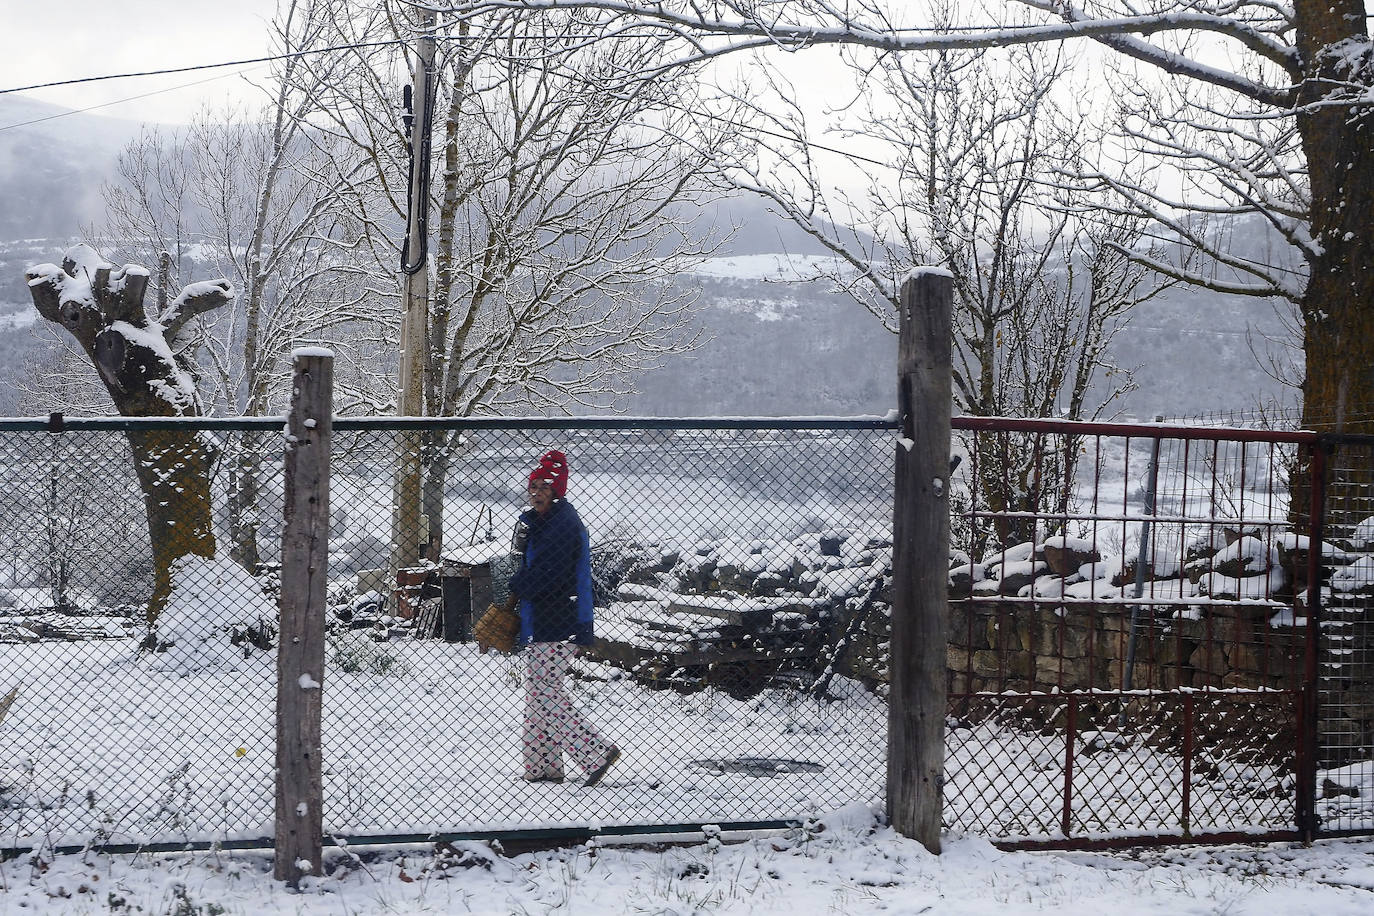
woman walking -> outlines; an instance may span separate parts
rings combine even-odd
[[[519,517],[527,532],[521,566],[510,581],[511,592],[519,597],[520,639],[526,661],[526,706],[523,730],[524,780],[531,782],[564,782],[563,755],[565,751],[586,774],[585,786],[596,786],[620,756],[620,751],[586,723],[570,699],[566,687],[566,673],[578,647],[593,644],[594,613],[588,533],[574,507],[565,500],[569,470],[564,453],[553,449],[545,454],[527,479],[530,507]]]

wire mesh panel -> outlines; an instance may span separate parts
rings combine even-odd
[[[1305,596],[1309,576],[1307,506],[1292,512],[1292,483],[1303,478],[1297,448],[1304,435],[958,418],[962,457],[954,502],[949,689],[956,714],[971,718],[953,753],[982,757],[990,725],[1029,718],[1036,725],[995,739],[1031,743],[1028,753],[1047,760],[1038,778],[1062,785],[1057,795],[1037,795],[1038,812],[1015,811],[1005,829],[1073,836],[1175,831],[1295,827],[1300,755],[1298,700],[1307,682]],[[951,824],[986,824],[989,811],[962,809],[958,791],[948,801]],[[1220,751],[1232,765],[1198,765]]]
[[[1298,703],[1294,692],[1240,691],[1073,692],[1061,694],[989,694],[958,697],[947,742],[946,826],[1008,841],[1117,838],[1149,835],[1289,831],[1293,830],[1295,782],[1293,759]]]
[[[331,629],[324,690],[325,814],[327,829],[352,835],[568,825],[773,820],[880,794],[885,774],[886,702],[836,665],[830,648],[890,566],[892,437],[873,428],[792,429],[474,428],[429,431],[408,443],[427,449],[421,503],[398,520],[422,531],[420,554],[401,569],[394,593],[389,579],[394,457],[412,432],[336,425]],[[523,572],[524,648],[515,655],[482,654],[471,638],[476,617],[507,598],[508,584]],[[542,514],[531,508],[530,475],[553,448],[568,464],[536,482],[556,487]],[[513,534],[521,515],[532,528],[513,555]],[[583,784],[604,767],[599,786]],[[594,639],[585,623],[594,606]]]
[[[334,424],[323,734],[325,830],[336,835],[382,838],[532,828],[774,822],[882,795],[885,778],[891,587],[893,426],[880,421],[502,421],[432,422],[339,420]],[[1313,435],[957,418],[951,556],[946,824],[1004,840],[1033,841],[1233,832],[1283,834],[1302,808],[1327,832],[1374,830],[1368,607],[1374,523],[1358,507],[1368,490],[1339,462],[1371,444],[1346,437],[1332,456],[1330,533],[1313,559],[1307,499],[1326,493]],[[9,422],[0,443],[0,827],[4,846],[270,841],[273,817],[277,619],[284,485],[280,420],[181,423],[82,421],[48,432],[40,421]],[[523,650],[510,655],[479,651],[484,611],[512,605]]]
[[[3,570],[0,589],[0,767],[0,833],[5,845],[168,842],[271,834],[274,725],[271,718],[276,677],[269,651],[277,617],[272,564],[259,562],[253,574],[235,559],[253,532],[260,556],[276,557],[280,522],[280,460],[248,444],[258,486],[251,506],[233,495],[246,440],[240,433],[184,428],[130,430],[7,431],[0,439],[0,465],[6,478],[0,505]]]
[[[1319,724],[1317,736],[1316,811],[1322,831],[1374,831],[1374,483],[1369,470],[1374,452],[1374,437],[1331,437],[1326,507],[1329,548],[1326,554],[1328,577],[1323,591],[1317,659]]]

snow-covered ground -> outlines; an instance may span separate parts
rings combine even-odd
[[[711,688],[691,694],[645,688],[608,665],[580,663],[575,699],[626,753],[602,788],[524,783],[520,778],[519,732],[522,698],[519,664],[466,645],[407,639],[378,646],[363,638],[343,644],[334,639],[325,670],[323,708],[325,827],[329,833],[351,836],[570,826],[697,823],[801,818],[881,799],[885,776],[887,702],[854,683],[837,678],[826,701],[781,688],[741,701]],[[175,654],[137,656],[133,639],[1,647],[0,669],[20,691],[4,723],[0,759],[0,842],[5,846],[239,840],[272,836],[275,661],[269,652],[221,659],[193,671]],[[993,837],[1054,837],[1061,828],[1064,736],[986,723],[949,730],[946,823]],[[1180,760],[1126,734],[1075,755],[1072,835],[1119,836],[1179,831],[1185,784]],[[1215,773],[1194,772],[1187,784],[1192,830],[1285,830],[1292,825],[1292,779],[1272,766],[1218,758]],[[1352,827],[1374,821],[1374,776],[1366,765],[1350,773],[1321,773],[1356,792],[1319,801],[1324,819],[1341,813]],[[720,763],[750,758],[770,758],[769,773]]]
[[[468,645],[406,639],[380,646],[358,636],[348,645],[333,644],[324,677],[325,829],[347,835],[547,826],[777,819],[878,797],[884,774],[886,703],[855,685],[835,683],[844,701],[824,702],[778,690],[744,702],[711,690],[688,695],[641,687],[617,669],[585,664],[574,694],[589,716],[625,749],[625,758],[596,793],[569,785],[527,785],[520,778],[519,726],[523,701],[519,664]],[[275,659],[268,653],[191,671],[172,654],[137,657],[133,640],[0,647],[0,670],[21,690],[4,724],[0,763],[0,840],[4,844],[82,844],[99,835],[120,842],[238,839],[272,836]],[[808,764],[760,777],[696,762],[719,758],[766,757]]]
[[[391,914],[654,914],[676,916],[737,913],[818,916],[822,914],[970,914],[1091,916],[1310,914],[1364,916],[1374,910],[1374,840],[1321,841],[1306,849],[1293,844],[1180,848],[1116,853],[999,851],[984,840],[948,834],[940,857],[878,825],[863,806],[850,806],[816,829],[722,844],[702,836],[689,845],[659,849],[593,845],[501,857],[482,844],[468,843],[436,853],[429,847],[335,850],[327,858],[326,874],[296,893],[271,879],[270,853],[25,856],[0,865],[0,912],[8,914],[296,914],[300,916]]]

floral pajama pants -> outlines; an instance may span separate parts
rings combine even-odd
[[[565,679],[570,661],[576,655],[577,647],[567,642],[531,643],[523,651],[526,661],[526,707],[523,731],[523,760],[526,779],[563,777],[563,753],[567,752],[577,765],[589,773],[603,764],[612,746],[585,722],[568,695]]]

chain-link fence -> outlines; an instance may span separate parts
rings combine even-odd
[[[1316,650],[1318,723],[1312,741],[1316,745],[1319,769],[1314,789],[1321,830],[1331,833],[1374,831],[1374,436],[1326,436],[1321,443],[1329,471],[1324,497],[1325,523],[1329,544],[1323,554],[1326,569]]]
[[[885,780],[894,425],[883,421],[338,421],[334,422],[323,718],[324,826],[329,835],[380,839],[608,827],[784,823],[849,802],[881,800]],[[1320,563],[1310,556],[1310,496],[1325,489],[1317,436],[956,418],[945,824],[1008,842],[1216,834],[1285,835],[1305,816],[1326,832],[1374,830],[1368,606],[1374,538],[1353,497],[1329,523]],[[280,420],[165,423],[84,420],[49,429],[40,421],[7,422],[0,431],[0,775],[0,846],[271,842],[274,807],[276,629],[284,486]],[[555,765],[525,724],[529,700],[547,704],[555,681],[531,654],[481,654],[472,627],[529,558],[511,555],[517,518],[530,507],[530,476],[550,448],[567,455],[566,501],[584,524],[596,639],[572,660],[566,682],[586,746]],[[566,635],[579,636],[577,568],[562,580]],[[526,582],[529,635],[537,642],[564,635],[533,632],[542,588]],[[1368,444],[1342,440],[1330,463],[1357,456]],[[595,788],[584,787],[615,746],[620,755]],[[420,468],[408,485],[396,471]]]
[[[60,431],[42,431],[42,424],[6,422],[0,438],[0,465],[6,478],[0,502],[4,586],[0,588],[0,680],[3,698],[0,822],[1,845],[167,842],[268,836],[272,819],[275,671],[268,655],[277,616],[273,574],[281,525],[281,432],[276,430],[170,426],[124,430],[120,424],[89,423]],[[259,552],[255,574],[231,558],[234,529],[252,530]],[[257,488],[250,501],[239,501],[233,491],[246,465],[253,466]],[[209,531],[221,547],[213,559],[190,553],[159,572],[158,559],[206,548]],[[210,489],[185,486],[181,473],[190,464]],[[186,461],[190,453],[210,458],[208,466]],[[149,431],[162,437],[156,449],[147,449]]]
[[[881,581],[890,559],[892,435],[880,422],[696,424],[497,422],[429,426],[338,420],[333,435],[328,628],[323,696],[324,824],[331,835],[390,837],[583,825],[781,822],[858,799],[880,798],[885,772],[886,703],[837,666],[833,649],[871,583]],[[70,421],[64,431],[10,430],[0,440],[9,482],[0,528],[7,538],[0,674],[13,697],[3,721],[6,772],[1,789],[4,845],[253,841],[272,835],[276,608],[283,494],[281,421],[172,426],[208,458],[205,500],[181,500],[176,518],[160,519],[162,490],[147,501],[122,424]],[[527,477],[550,447],[566,452],[571,468],[565,496],[588,530],[596,639],[572,663],[567,689],[584,718],[622,755],[594,790],[581,784],[602,760],[568,760],[565,782],[535,781],[523,755],[530,654],[481,654],[470,638],[475,615],[503,596],[513,571],[512,529],[528,503]],[[395,513],[397,455],[406,449],[421,453],[420,501]],[[158,596],[157,556],[182,552],[201,526],[213,533],[213,558],[185,555],[169,569],[167,594]],[[175,492],[187,444],[163,441],[157,477]],[[394,545],[408,537],[419,546],[395,569]],[[148,536],[152,531],[177,547],[160,552]]]

